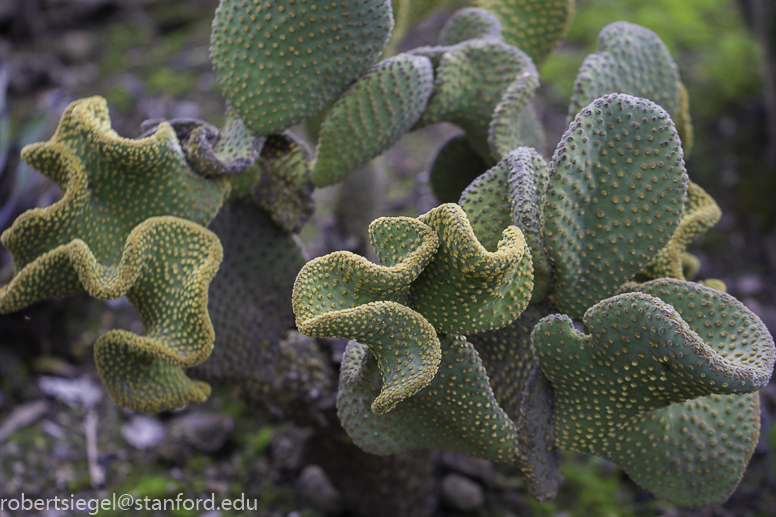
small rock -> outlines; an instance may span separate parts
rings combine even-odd
[[[317,465],[308,465],[302,471],[297,481],[296,488],[298,494],[314,508],[325,513],[340,513],[342,510],[342,502],[340,494],[321,467]]]
[[[465,512],[474,510],[484,503],[484,492],[481,486],[477,483],[465,477],[455,473],[449,473],[444,478],[442,482],[442,500],[444,504],[453,509]]]
[[[83,376],[76,379],[68,379],[57,377],[41,376],[38,384],[40,388],[46,395],[54,397],[64,402],[71,407],[76,407],[82,405],[87,408],[92,408],[102,399],[103,393],[102,386],[93,381],[88,376]]]
[[[493,464],[489,461],[483,459],[466,456],[449,452],[443,452],[440,456],[440,461],[442,465],[448,469],[482,481],[484,484],[489,486],[493,481],[495,472]]]
[[[757,294],[763,290],[763,280],[761,276],[756,274],[748,274],[738,278],[736,284],[736,289],[739,295],[744,296],[748,296]]]
[[[166,437],[166,431],[164,426],[158,419],[141,415],[136,415],[128,422],[122,426],[120,431],[123,438],[133,447],[137,449],[144,450],[151,449],[160,443]]]
[[[231,418],[217,414],[191,413],[172,419],[168,424],[166,438],[158,445],[158,453],[163,459],[177,465],[183,465],[195,451],[210,454],[218,452],[224,445],[231,435],[235,425]]]

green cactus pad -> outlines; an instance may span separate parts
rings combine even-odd
[[[389,38],[393,23],[390,1],[386,0],[351,0],[323,4],[309,0],[278,0],[271,2],[249,2],[242,0],[221,0],[213,22],[210,53],[216,75],[230,104],[254,132],[264,135],[278,133],[317,113],[333,100],[377,60]]]
[[[552,281],[552,267],[544,247],[541,233],[540,216],[542,195],[549,176],[549,171],[546,161],[533,148],[521,147],[510,153],[506,158],[510,164],[509,188],[511,193],[513,224],[522,230],[531,251],[534,270],[534,287],[531,300],[532,304],[539,303],[545,299],[550,290]]]
[[[105,100],[98,96],[73,102],[63,115],[56,133],[48,142],[32,144],[23,149],[22,157],[31,166],[58,184],[64,192],[63,198],[51,206],[24,212],[0,239],[10,251],[15,265],[15,275],[9,284],[0,289],[0,313],[14,312],[43,299],[82,291],[85,287],[71,269],[63,266],[68,262],[68,246],[78,240],[94,255],[95,267],[109,268],[119,265],[129,234],[142,222],[150,217],[167,215],[184,218],[205,226],[215,215],[230,190],[226,179],[208,180],[192,172],[182,154],[173,129],[164,122],[152,136],[137,140],[121,138],[111,129]],[[106,299],[97,288],[94,295]]]
[[[435,77],[435,90],[426,110],[418,125],[423,126],[443,121],[453,122],[464,129],[475,150],[487,159],[491,154],[488,144],[488,135],[489,125],[493,112],[506,90],[524,71],[536,70],[531,59],[521,50],[499,41],[487,40],[473,40],[453,47],[443,54]]]
[[[362,76],[343,94],[332,108],[320,128],[316,157],[312,172],[312,181],[319,187],[333,184],[342,180],[347,173],[388,149],[412,127],[422,115],[432,91],[433,83],[433,69],[429,59],[419,55],[401,54],[380,62]]]
[[[574,0],[476,0],[475,4],[480,7],[496,14],[501,21],[503,28],[503,37],[506,42],[521,49],[529,55],[537,65],[541,66],[556,46],[565,36],[574,14]]]
[[[673,117],[679,135],[681,140],[685,157],[689,156],[694,144],[694,129],[692,123],[689,104],[689,95],[683,82],[679,81],[679,87],[680,99],[678,109],[674,112]]]
[[[690,181],[689,184],[683,217],[676,231],[668,243],[648,266],[643,273],[647,278],[652,279],[666,277],[677,278],[682,280],[692,278],[693,269],[697,273],[697,267],[687,255],[686,248],[695,240],[716,224],[721,217],[721,210],[712,197],[707,194],[701,187]],[[685,274],[685,267],[689,268],[690,277]]]
[[[189,374],[211,382],[227,383],[239,389],[242,398],[256,404],[286,407],[297,398],[304,398],[309,391],[325,384],[326,362],[314,342],[308,339],[287,339],[289,331],[295,326],[290,296],[296,275],[306,262],[300,246],[296,239],[273,223],[270,216],[248,198],[229,202],[211,223],[210,228],[219,238],[224,249],[224,259],[220,272],[210,285],[208,307],[216,338],[214,350],[209,359]]]
[[[374,358],[365,345],[353,341],[349,344],[343,359],[337,404],[340,421],[357,446],[368,452],[380,455],[392,454],[405,450],[425,448],[436,448],[505,463],[514,463],[516,454],[516,434],[515,425],[496,403],[489,385],[487,375],[474,348],[464,337],[455,335],[446,337],[442,344],[442,361],[436,375],[427,386],[412,397],[404,401],[388,414],[374,414],[370,409],[380,389],[380,372]]]
[[[274,222],[289,233],[298,233],[314,212],[315,206],[312,196],[313,186],[311,179],[311,152],[304,141],[289,131],[268,137],[259,159],[260,179],[253,187],[252,192],[254,200],[271,215]]]
[[[530,120],[526,122],[523,118],[534,116],[536,119],[535,109],[527,108],[539,85],[538,73],[535,67],[531,67],[524,72],[509,86],[496,106],[489,124],[488,141],[491,156],[497,160],[521,146],[539,146],[536,150],[541,151],[544,146],[539,136],[544,132],[531,131],[531,123],[535,124],[539,120]],[[538,123],[539,129],[542,124]]]
[[[441,203],[454,203],[458,201],[463,191],[473,180],[486,171],[488,167],[483,159],[473,148],[464,134],[460,134],[450,138],[437,150],[429,166],[429,180],[436,199]]]
[[[439,362],[439,342],[435,330],[425,318],[405,305],[408,301],[410,286],[437,250],[438,240],[432,229],[414,218],[380,218],[370,225],[370,234],[373,246],[382,265],[374,264],[361,257],[348,252],[336,252],[309,262],[302,268],[295,282],[292,297],[297,326],[302,333],[314,337],[345,337],[366,343],[377,357],[384,379],[383,392],[374,403],[373,410],[380,413],[388,412],[401,400],[412,395],[428,383],[435,373]]]
[[[439,45],[444,46],[449,46],[473,39],[501,39],[501,24],[498,18],[493,14],[485,10],[477,8],[464,8],[456,12],[446,23],[440,32]]]
[[[688,182],[678,138],[670,118],[661,107],[649,101],[622,94],[610,94],[599,99],[581,111],[562,138],[553,157],[543,205],[542,228],[545,249],[552,264],[554,288],[551,298],[561,312],[579,320],[589,306],[609,296],[649,263],[668,242],[681,219]]]
[[[496,251],[499,243],[502,239],[502,233],[507,227],[512,225],[512,201],[509,188],[509,180],[511,171],[509,159],[505,157],[493,167],[479,176],[464,190],[458,203],[468,216],[473,231],[482,246],[489,252]]]
[[[489,252],[478,241],[464,211],[456,204],[444,204],[419,217],[420,221],[430,226],[439,235],[439,249],[433,259],[413,283],[411,293],[412,307],[423,315],[439,333],[467,332],[473,333],[496,329],[514,321],[527,306],[533,288],[531,257],[521,231],[517,227],[509,226],[503,231],[503,238],[495,252]]]
[[[598,53],[589,55],[582,64],[574,86],[574,91],[569,108],[568,120],[572,120],[577,113],[594,100],[604,95],[617,92],[648,99],[657,104],[674,117],[681,112],[680,106],[681,98],[678,69],[667,48],[655,33],[643,27],[626,22],[615,22],[604,28],[599,35],[598,44]]]
[[[137,226],[129,235],[120,262],[114,266],[102,266],[83,241],[77,239],[46,256],[68,258],[72,269],[90,294],[99,299],[115,299],[125,294],[138,311],[143,323],[145,335],[141,336],[122,330],[112,330],[97,340],[94,353],[98,371],[109,394],[119,404],[138,411],[153,412],[169,410],[194,402],[203,402],[211,391],[207,384],[189,379],[182,370],[203,362],[213,349],[214,333],[207,311],[208,288],[219,267],[222,257],[222,248],[216,235],[193,222],[173,217],[152,217]]]

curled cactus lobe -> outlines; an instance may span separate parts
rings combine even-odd
[[[560,41],[564,38],[574,14],[574,0],[476,0],[476,5],[495,14],[501,21],[504,40],[527,53],[537,65],[541,66]]]
[[[533,286],[533,272],[530,252],[520,229],[510,225],[504,229],[496,251],[490,253],[478,240],[464,210],[454,204],[444,204],[419,217],[420,221],[433,228],[439,237],[439,250],[412,285],[411,298],[412,307],[423,315],[439,333],[475,333],[498,328],[507,325],[516,319],[528,304]]]
[[[486,39],[490,38],[500,40],[502,31],[501,24],[497,16],[485,10],[477,8],[466,8],[456,11],[441,30],[439,38],[439,45],[444,46],[451,46],[468,40],[477,39]]]
[[[689,245],[717,223],[721,217],[721,210],[712,197],[707,194],[701,187],[690,181],[683,216],[674,234],[667,244],[647,267],[642,274],[649,279],[668,277],[680,279],[690,279],[698,272],[699,264],[695,258],[686,251]]]
[[[72,102],[63,115],[55,135],[47,142],[32,144],[24,148],[21,156],[31,166],[58,184],[64,192],[62,199],[51,206],[26,212],[0,238],[11,253],[15,266],[15,276],[2,290],[0,297],[0,313],[11,313],[46,298],[87,290],[100,299],[110,298],[100,288],[85,286],[68,264],[72,246],[85,246],[93,256],[84,267],[109,269],[118,266],[131,232],[149,217],[170,215],[205,225],[214,217],[230,190],[226,180],[211,180],[200,177],[188,167],[172,128],[165,123],[151,136],[136,141],[119,137],[111,128],[106,104],[103,98],[95,97]]]
[[[315,161],[312,171],[312,179],[316,186],[325,186],[341,181],[347,173],[385,151],[400,139],[419,119],[425,109],[433,87],[433,69],[429,59],[421,55],[401,54],[380,62],[365,73],[339,98],[321,125]]]
[[[218,270],[222,257],[222,249],[217,236],[199,225],[187,220],[167,216],[150,218],[140,224],[130,233],[120,262],[114,266],[104,267],[99,264],[89,248],[81,241],[76,239],[66,246],[72,266],[87,291],[94,297],[115,299],[125,294],[138,311],[143,323],[145,335],[141,336],[122,330],[113,330],[100,337],[95,346],[95,359],[99,374],[112,398],[119,404],[139,411],[154,412],[169,410],[194,402],[203,403],[210,393],[210,387],[205,383],[189,379],[182,370],[198,365],[206,359],[213,349],[214,331],[207,310],[209,285]]]
[[[348,252],[336,252],[309,262],[302,268],[295,282],[292,297],[297,326],[302,333],[314,337],[343,337],[359,340],[369,346],[377,359],[383,378],[383,389],[371,407],[377,413],[389,412],[399,401],[411,396],[428,384],[436,372],[440,356],[439,340],[433,326],[421,315],[407,306],[411,283],[415,280],[437,250],[438,240],[433,230],[418,220],[407,218],[381,218],[370,224],[370,235],[373,246],[382,265],[374,264],[359,256]]]
[[[298,233],[314,212],[315,206],[312,196],[313,186],[311,175],[312,153],[304,141],[289,131],[268,137],[258,161],[259,165],[259,181],[252,186],[251,192],[255,201],[270,214],[274,222],[289,233]]]
[[[474,148],[482,157],[489,158],[491,154],[488,142],[488,134],[491,115],[507,89],[526,71],[538,76],[533,61],[522,51],[501,41],[478,39],[455,45],[442,54],[435,76],[434,93],[419,123],[422,126],[443,121],[451,122],[458,125],[464,129]]]
[[[538,73],[534,67],[520,74],[506,90],[495,108],[489,125],[488,136],[488,142],[491,156],[498,160],[513,150],[523,146],[533,147],[541,152],[546,145],[543,129],[534,108],[529,103],[539,85]]]
[[[460,134],[452,137],[441,145],[436,151],[429,166],[429,180],[436,199],[441,203],[454,203],[458,201],[462,193],[469,184],[489,168],[483,159],[473,148],[464,134]]]
[[[615,22],[604,28],[599,35],[598,44],[598,53],[589,55],[583,63],[575,82],[574,91],[569,108],[568,120],[573,119],[577,112],[597,98],[606,94],[618,92],[645,98],[659,105],[677,120],[686,115],[679,134],[686,132],[686,125],[690,123],[688,99],[682,96],[682,88],[677,67],[665,45],[655,33],[643,27],[626,22]]]
[[[395,407],[390,413],[376,414],[369,410],[380,390],[380,371],[370,349],[357,342],[350,342],[343,359],[337,407],[341,423],[356,444],[365,451],[380,455],[392,454],[405,450],[425,448],[437,448],[499,462],[514,463],[516,454],[516,426],[496,403],[488,382],[488,377],[473,346],[462,336],[452,335],[443,339],[440,368],[427,386]]]
[[[619,286],[633,279],[634,275],[649,264],[670,239],[682,217],[688,182],[678,138],[672,122],[665,110],[650,101],[622,94],[611,94],[598,99],[580,112],[559,143],[550,165],[550,175],[545,192],[541,218],[544,245],[553,268],[554,289],[550,297],[560,311],[579,320],[588,307],[613,294]]]
[[[376,61],[387,42],[393,26],[391,6],[389,0],[352,0],[323,4],[310,0],[279,0],[271,2],[249,2],[237,0],[221,0],[213,22],[210,53],[216,75],[230,104],[252,130],[263,135],[278,133],[318,113]]]
[[[756,395],[748,395],[766,384],[771,376],[775,357],[773,339],[758,317],[729,295],[699,284],[673,279],[662,279],[634,286],[639,290],[606,299],[585,312],[584,322],[588,335],[576,330],[568,316],[559,315],[544,317],[532,332],[533,353],[553,387],[556,443],[559,447],[596,454],[619,463],[640,485],[675,503],[693,506],[719,504],[734,490],[756,443],[759,424]]]
[[[327,365],[314,341],[303,336],[289,334],[295,323],[289,293],[292,289],[296,275],[306,262],[297,239],[272,222],[271,218],[248,197],[228,203],[208,227],[218,236],[224,249],[224,259],[220,272],[210,285],[208,308],[215,332],[215,348],[209,359],[189,373],[208,382],[228,383],[238,389],[242,398],[255,405],[289,408],[297,399],[304,399],[311,390],[322,390],[328,380],[325,375]]]

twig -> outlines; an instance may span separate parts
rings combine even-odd
[[[84,423],[86,439],[86,444],[87,456],[92,487],[97,488],[103,485],[105,481],[105,474],[104,470],[98,463],[97,434],[98,416],[94,407],[90,407],[87,412]]]

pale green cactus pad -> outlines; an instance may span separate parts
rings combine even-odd
[[[402,402],[388,414],[376,414],[369,410],[380,392],[381,380],[377,363],[367,347],[354,341],[349,344],[343,359],[337,405],[341,423],[356,444],[365,451],[380,455],[392,454],[405,450],[425,448],[436,448],[505,463],[514,463],[517,450],[515,425],[496,403],[489,385],[487,375],[473,346],[463,336],[451,335],[442,342],[442,358],[437,374],[424,389]]]
[[[259,161],[259,179],[251,190],[254,200],[271,215],[274,222],[289,233],[298,233],[314,212],[315,206],[312,196],[313,186],[311,179],[312,154],[305,142],[288,130],[283,133],[267,137]]]
[[[772,337],[758,317],[731,296],[705,286],[675,279],[662,279],[633,287],[640,290],[606,299],[588,310],[583,319],[588,335],[577,331],[566,315],[547,316],[535,328],[532,335],[533,353],[553,387],[557,446],[596,454],[620,463],[643,486],[674,502],[687,505],[716,504],[724,500],[735,487],[756,441],[758,416],[751,396],[742,395],[763,387],[772,375],[775,351]],[[699,411],[685,413],[685,401],[700,402]],[[744,408],[733,414],[724,407],[740,404]]]
[[[224,259],[220,271],[209,288],[208,310],[215,330],[215,348],[208,360],[191,372],[192,376],[212,382],[227,383],[238,389],[242,398],[254,404],[285,408],[315,389],[321,390],[327,381],[326,373],[327,363],[313,340],[302,336],[299,340],[288,335],[295,325],[290,296],[286,293],[291,292],[297,274],[306,262],[298,240],[274,224],[269,215],[248,198],[229,202],[211,223],[210,228],[219,238],[224,249]]]
[[[162,124],[152,136],[137,140],[121,138],[111,129],[105,99],[94,97],[73,102],[63,115],[56,133],[48,142],[32,144],[23,149],[22,157],[31,166],[58,184],[64,192],[62,199],[51,206],[25,212],[0,238],[11,253],[16,272],[10,283],[0,289],[0,313],[14,312],[43,299],[87,290],[101,299],[110,298],[98,288],[84,285],[71,268],[63,268],[63,264],[70,262],[68,246],[77,241],[89,249],[94,258],[94,267],[109,268],[119,265],[129,234],[148,217],[170,215],[205,225],[215,216],[229,191],[226,179],[211,180],[200,177],[188,167],[173,129],[167,124]]]
[[[350,0],[324,4],[310,0],[278,0],[270,2],[249,2],[242,0],[221,0],[213,22],[210,53],[216,75],[230,104],[254,132],[264,135],[278,133],[317,113],[333,100],[377,60],[389,38],[393,23],[390,0]]]
[[[544,132],[535,110],[529,103],[539,85],[538,73],[535,67],[530,67],[524,72],[509,86],[496,106],[488,129],[488,142],[491,156],[497,160],[519,147],[526,146],[535,148],[541,153],[546,145]]]
[[[598,53],[589,55],[583,63],[575,82],[574,91],[569,108],[568,120],[572,120],[579,111],[597,98],[610,93],[623,93],[647,99],[659,105],[676,119],[678,114],[683,113],[678,69],[667,48],[655,33],[643,27],[626,22],[615,22],[604,28],[599,35],[598,44]]]
[[[381,394],[374,402],[372,409],[377,413],[389,412],[399,401],[411,396],[430,382],[436,372],[440,358],[439,340],[433,326],[422,316],[407,306],[411,282],[415,280],[437,250],[438,240],[434,231],[417,219],[401,218],[380,218],[370,225],[370,236],[381,265],[372,263],[361,257],[348,252],[336,252],[309,262],[300,271],[294,286],[292,297],[297,327],[304,334],[314,337],[343,337],[359,340],[368,345],[376,356],[384,381]]]
[[[472,181],[463,192],[458,203],[468,216],[473,231],[482,246],[490,252],[496,251],[502,238],[502,233],[507,227],[512,225],[512,201],[510,193],[509,184],[511,169],[509,160],[505,158]]]
[[[529,55],[537,65],[541,66],[556,46],[565,36],[574,14],[574,0],[476,0],[475,5],[494,13],[501,20],[504,41],[521,49]]]
[[[490,38],[497,39],[501,39],[501,24],[497,16],[485,10],[477,8],[466,8],[456,11],[441,30],[439,38],[439,45],[444,46],[449,46],[469,40],[474,39],[485,39]]]
[[[464,134],[460,134],[452,137],[441,145],[431,160],[429,167],[429,181],[436,199],[441,203],[454,203],[458,201],[462,193],[469,184],[489,168],[483,159],[473,148]]]
[[[419,119],[425,109],[433,88],[433,69],[429,59],[420,55],[401,54],[380,62],[358,79],[335,103],[320,128],[316,157],[312,172],[312,179],[316,186],[322,187],[341,181],[347,173],[378,155],[396,143]]]
[[[690,181],[689,184],[683,217],[676,231],[668,243],[642,273],[649,279],[668,277],[680,279],[691,279],[697,272],[699,268],[699,261],[686,252],[688,245],[704,234],[721,219],[721,210],[712,197],[707,194],[701,187]]]
[[[530,253],[522,233],[517,227],[507,226],[504,230],[496,251],[490,252],[479,242],[463,209],[454,204],[444,204],[417,218],[432,228],[439,237],[439,250],[412,285],[411,297],[412,307],[423,315],[439,333],[473,333],[496,329],[514,321],[527,306],[533,286],[533,273]]]
[[[419,126],[445,121],[451,122],[463,128],[476,151],[486,158],[491,156],[488,141],[489,124],[494,110],[509,86],[526,71],[535,70],[534,64],[524,52],[500,41],[479,39],[454,46],[443,53],[436,73],[434,94],[429,102],[426,110],[419,122]]]
[[[668,242],[681,220],[688,182],[677,133],[666,111],[650,101],[622,94],[611,94],[598,99],[579,113],[562,138],[550,163],[550,176],[545,192],[542,216],[542,229],[544,244],[553,267],[554,289],[550,296],[560,311],[579,320],[588,307],[609,296],[648,264]]]
[[[204,402],[210,393],[210,387],[205,383],[189,379],[182,369],[195,366],[205,360],[213,349],[214,331],[207,310],[208,288],[219,267],[222,257],[222,249],[217,236],[199,225],[187,220],[167,216],[149,218],[134,228],[128,237],[120,262],[112,266],[102,266],[84,242],[76,239],[41,258],[61,257],[51,264],[67,277],[65,259],[69,259],[71,267],[89,294],[99,299],[115,299],[125,294],[138,311],[143,323],[145,335],[141,336],[124,330],[112,330],[97,340],[94,353],[98,371],[109,394],[119,404],[138,411],[155,412],[170,410],[187,404]]]

